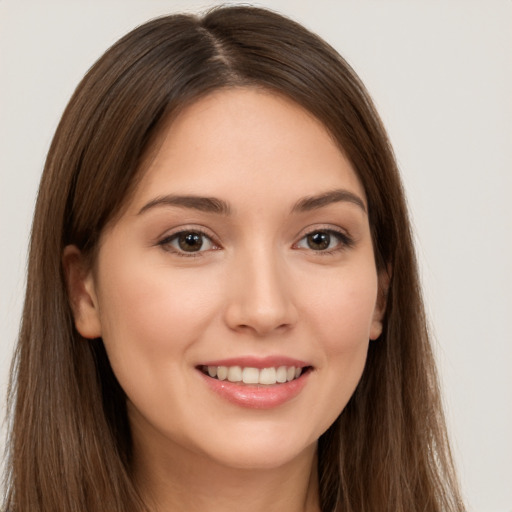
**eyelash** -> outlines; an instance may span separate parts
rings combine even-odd
[[[302,248],[297,247],[299,243],[313,235],[322,233],[327,235],[330,237],[334,236],[338,242],[333,248],[324,250],[316,250],[309,248],[305,248],[305,250],[309,250],[315,253],[315,255],[328,256],[353,247],[355,243],[353,239],[346,232],[329,227],[329,228],[318,227],[308,231],[293,245],[298,249]]]
[[[183,229],[177,232],[167,236],[158,242],[157,245],[162,247],[165,250],[181,257],[192,258],[201,256],[204,251],[191,251],[189,252],[177,249],[170,244],[178,239],[182,235],[198,235],[205,239],[209,240],[213,247],[213,250],[217,250],[221,247],[213,239],[213,237],[202,230],[197,228],[192,228],[190,229]],[[201,246],[204,244],[204,241]]]
[[[156,244],[165,250],[178,256],[187,258],[194,257],[198,257],[208,250],[218,250],[221,246],[214,241],[212,236],[200,229],[195,228],[185,229],[167,236]],[[334,236],[338,241],[335,247],[327,250],[316,250],[309,248],[304,248],[304,250],[309,250],[316,254],[324,256],[331,255],[350,248],[354,246],[354,240],[348,235],[340,230],[329,228],[316,228],[305,233],[293,246],[297,250],[303,249],[297,246],[308,237],[317,234],[325,234],[330,237]],[[209,240],[213,247],[210,249],[187,252],[174,247],[170,244],[179,239],[180,235],[198,235],[204,239]],[[200,247],[201,250],[204,241]]]

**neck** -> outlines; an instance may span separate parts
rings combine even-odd
[[[172,512],[182,510],[190,512],[241,510],[245,512],[320,512],[318,490],[316,444],[309,447],[291,461],[276,468],[237,468],[227,467],[205,455],[191,452],[180,446],[168,446],[168,450],[162,450],[162,446],[149,446],[145,443],[143,449],[135,443],[134,450],[134,478],[142,497],[146,500],[152,511],[159,512]]]

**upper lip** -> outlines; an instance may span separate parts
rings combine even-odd
[[[239,357],[235,357],[226,359],[213,360],[209,360],[201,363],[199,366],[223,366],[230,367],[235,366],[246,367],[250,367],[259,369],[284,366],[290,367],[303,368],[311,365],[305,361],[285,356],[268,356],[264,357],[246,356]]]

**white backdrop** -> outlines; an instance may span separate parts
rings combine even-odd
[[[419,255],[430,318],[432,322],[454,450],[470,512],[512,512],[512,336],[509,321],[512,311],[512,1],[506,0],[327,1],[274,0],[257,2],[290,15],[324,37],[346,57],[367,85],[386,124],[402,171],[417,232]],[[208,2],[147,0],[99,1],[0,0],[0,333],[0,395],[3,413],[8,369],[22,306],[27,243],[38,181],[50,141],[66,102],[87,68],[122,34],[151,17],[178,10],[198,11],[213,4]]]

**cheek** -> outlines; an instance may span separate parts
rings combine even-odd
[[[352,288],[347,283],[347,287],[342,289],[333,289],[317,317],[319,323],[318,328],[322,335],[321,341],[326,359],[324,363],[330,367],[330,376],[335,384],[339,383],[344,387],[348,387],[350,394],[355,388],[364,368],[368,348],[375,301],[371,285],[366,290],[365,294],[360,286]]]
[[[115,268],[105,270],[98,280],[102,283],[99,296],[103,339],[113,367],[126,368],[137,367],[138,371],[144,371],[144,360],[151,360],[153,364],[172,366],[184,364],[185,360],[182,356],[189,346],[199,338],[214,314],[215,304],[217,299],[215,287],[203,287],[200,270],[193,275],[150,262],[137,265],[127,259],[119,261]]]
[[[310,332],[315,334],[321,354],[318,371],[322,376],[322,391],[317,394],[317,407],[324,412],[320,431],[325,431],[340,414],[350,399],[358,384],[365,366],[377,294],[377,280],[372,271],[372,266],[368,270],[359,272],[355,270],[337,275],[325,280],[323,287],[317,286],[312,298],[314,306],[308,319]]]
[[[312,327],[321,338],[322,344],[329,353],[349,353],[353,350],[357,350],[359,346],[368,342],[375,311],[377,296],[377,277],[371,266],[367,269],[352,269],[335,273],[305,287],[305,291],[309,297],[308,303],[304,305],[304,311],[310,311],[308,316]]]

